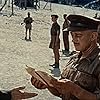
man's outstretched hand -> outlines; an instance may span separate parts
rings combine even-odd
[[[20,87],[16,88],[12,90],[11,91],[12,100],[20,100],[24,99],[31,98],[38,95],[39,94],[34,93],[30,93],[22,91],[22,90],[26,88],[24,87]]]

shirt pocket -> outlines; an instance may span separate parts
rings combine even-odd
[[[94,77],[90,74],[82,72],[77,72],[77,76],[74,81],[79,85],[85,89],[92,92],[93,91],[95,90],[97,84],[96,79],[95,77]]]

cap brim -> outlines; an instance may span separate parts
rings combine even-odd
[[[81,31],[90,30],[88,28],[76,27],[69,27],[68,26],[67,31],[73,31],[71,32],[76,31]]]

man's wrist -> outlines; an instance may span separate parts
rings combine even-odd
[[[73,90],[72,88],[70,93],[79,99],[88,100],[97,100],[97,99],[96,95],[92,93],[87,91],[76,84],[74,82],[72,85]],[[87,99],[87,97],[88,97],[88,98]]]

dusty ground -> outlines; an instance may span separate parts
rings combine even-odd
[[[30,99],[27,100],[60,100],[60,99],[52,95],[46,90],[42,90],[40,91],[36,89],[31,85],[30,80],[30,75],[28,75],[25,69],[25,65],[28,65],[39,70],[42,70],[49,73],[57,78],[59,78],[61,72],[63,68],[63,66],[65,66],[69,58],[67,57],[62,56],[62,53],[60,52],[61,56],[60,59],[60,70],[54,69],[49,66],[49,64],[52,64],[54,60],[53,61],[53,56],[52,49],[51,51],[48,47],[50,39],[50,30],[51,24],[50,15],[53,14],[57,14],[59,15],[59,19],[58,21],[61,26],[62,26],[63,19],[62,16],[64,13],[71,14],[81,14],[91,16],[93,17],[94,15],[97,11],[88,10],[83,8],[73,7],[65,5],[53,4],[52,5],[52,11],[49,10],[49,3],[46,8],[47,9],[42,9],[45,4],[42,1],[41,4],[41,9],[37,10],[37,11],[33,9],[21,10],[20,9],[15,7],[14,12],[15,15],[11,17],[9,17],[10,11],[11,13],[11,8],[6,7],[1,13],[0,18],[0,87],[6,90],[12,89],[12,88],[25,85],[26,87],[26,89],[24,90],[31,92],[35,92],[39,94],[37,97]],[[30,12],[33,19],[34,19],[32,33],[32,42],[25,41],[24,38],[25,32],[24,28],[24,24],[22,25],[21,26],[21,22],[23,22],[23,18],[26,17],[28,11]],[[71,42],[71,36],[70,38],[70,51],[74,50],[73,45]],[[62,38],[62,32],[61,34],[61,47],[60,51],[63,49]]]

